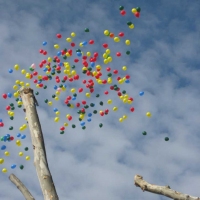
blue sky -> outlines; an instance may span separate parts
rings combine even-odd
[[[199,16],[200,4],[197,0],[189,1],[185,0],[169,1],[153,1],[136,0],[131,2],[121,1],[99,1],[79,0],[75,1],[63,0],[57,1],[37,0],[25,2],[18,0],[11,3],[7,1],[0,4],[0,51],[1,69],[0,78],[1,82],[0,93],[15,92],[12,88],[16,79],[30,82],[33,89],[40,92],[37,98],[40,104],[38,111],[44,135],[49,166],[60,199],[77,200],[88,199],[105,200],[138,199],[163,200],[168,198],[142,191],[134,186],[133,178],[137,174],[142,175],[147,182],[160,185],[169,185],[172,189],[195,196],[199,196],[199,153],[200,108],[199,104],[200,92],[199,88],[200,82],[200,21]],[[110,87],[96,85],[95,93],[102,94],[98,100],[94,95],[86,101],[96,103],[95,109],[100,110],[99,101],[104,101],[104,109],[108,108],[110,112],[108,116],[102,117],[98,114],[92,118],[92,122],[88,123],[86,131],[82,130],[77,119],[76,109],[70,109],[61,102],[70,94],[70,87],[79,88],[82,83],[78,82],[71,84],[67,82],[67,92],[60,95],[60,101],[53,101],[52,108],[43,103],[46,98],[50,100],[55,92],[53,88],[55,84],[54,80],[47,82],[48,90],[36,89],[32,81],[24,78],[20,73],[21,69],[29,69],[30,64],[35,63],[38,69],[38,64],[49,56],[53,57],[57,52],[52,45],[58,43],[63,48],[70,48],[65,38],[70,37],[71,32],[75,32],[77,36],[73,39],[77,46],[83,41],[95,40],[95,44],[84,47],[82,51],[99,52],[99,63],[106,68],[102,61],[103,43],[108,43],[113,59],[110,68],[120,70],[119,76],[131,75],[130,84],[121,85],[134,100],[132,105],[135,109],[135,113],[130,113],[129,109],[130,105],[124,104],[118,99],[113,91],[107,96],[102,93]],[[0,193],[0,199],[22,199],[22,195],[8,179],[10,172],[16,174],[27,187],[36,199],[43,199],[33,162],[33,155],[29,131],[27,130],[23,132],[27,137],[22,141],[22,147],[17,147],[14,142],[7,143],[1,142],[1,146],[6,144],[11,156],[5,157],[4,151],[0,150],[0,158],[4,158],[5,162],[0,167],[9,169],[6,174],[0,173],[1,184]],[[15,120],[11,121],[8,116],[5,107],[12,102],[16,104],[14,98],[5,100],[1,98],[0,118],[4,121],[5,125],[0,131],[1,136],[8,133],[16,137],[20,126],[25,123],[24,112],[16,107],[15,114]],[[71,114],[78,128],[67,127],[64,135],[60,135],[59,127],[66,121],[65,114]],[[124,32],[125,36],[118,44],[103,34],[106,28],[116,35],[120,32]],[[61,119],[59,123],[54,123],[55,114],[53,110],[56,106],[61,112]],[[131,12],[131,8],[141,6],[141,16],[137,19]],[[8,70],[16,64],[20,64],[20,71],[9,74]],[[124,6],[127,14],[123,16],[119,15],[119,5]],[[40,48],[45,48],[49,52],[46,57],[38,53]],[[26,146],[30,147],[23,157],[19,157],[18,153],[23,150]],[[123,123],[119,123],[118,118],[125,114],[129,116]],[[128,29],[127,21],[132,21],[135,26],[134,30]],[[131,45],[127,46],[123,43],[127,39],[131,40]],[[10,169],[10,164],[18,164],[15,170]],[[119,58],[114,55],[119,50],[123,55]],[[62,39],[56,39],[57,32],[63,35]],[[76,101],[85,99],[84,95],[79,95]],[[125,72],[121,70],[124,64],[129,69]],[[80,72],[82,67],[79,62],[76,70]],[[152,114],[151,118],[145,117],[149,110]],[[139,91],[145,91],[144,97],[139,96]],[[116,112],[112,111],[114,105],[120,109]],[[107,104],[108,99],[114,100],[112,105]],[[90,28],[89,34],[84,32],[84,28]],[[98,123],[104,123],[103,129],[99,128]],[[48,42],[47,47],[42,45],[43,40]],[[8,130],[9,126],[14,126],[13,132]],[[18,169],[20,164],[24,165],[24,170]],[[125,54],[127,50],[131,51],[130,57]],[[25,160],[26,155],[31,157],[30,161]],[[164,137],[169,137],[169,142],[164,141]],[[74,56],[68,60],[72,64]],[[147,132],[146,136],[141,135],[143,131]],[[40,74],[44,74],[43,70],[38,70]],[[81,73],[80,80],[85,79]]]

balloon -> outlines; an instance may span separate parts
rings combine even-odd
[[[133,14],[138,18],[140,17],[140,12],[136,12],[136,13]]]
[[[149,112],[147,112],[146,115],[147,117],[151,117],[151,113]]]
[[[131,107],[130,110],[132,112],[134,112],[135,109],[133,108],[135,107]]]
[[[2,158],[0,158],[0,164],[3,164],[4,163],[4,159]]]
[[[14,71],[11,69],[9,69],[8,72],[11,73]]]
[[[6,167],[5,169],[4,167],[2,170],[3,173],[6,173],[7,171]]]
[[[144,91],[142,91],[138,94],[141,96],[145,95],[144,94]]]
[[[10,154],[7,150],[6,152],[5,150],[4,155],[9,156]]]
[[[126,11],[124,10],[123,10],[119,13],[123,16],[126,15]]]
[[[25,139],[26,137],[26,135],[22,135],[21,138],[21,139]]]
[[[116,42],[120,42],[120,38],[118,37],[114,37],[114,41]]]
[[[1,150],[5,150],[6,148],[5,144],[4,146],[3,144],[1,147]]]
[[[101,124],[100,122],[99,127],[102,128],[103,126],[102,122]]]
[[[134,8],[131,10],[133,14],[137,12],[137,10],[138,9]]]
[[[85,28],[85,32],[89,32],[89,28]]]
[[[45,40],[43,43],[43,46],[47,45],[47,42]]]
[[[19,152],[19,156],[23,156],[23,152]]]
[[[21,171],[24,167],[23,165],[20,165],[20,166]]]
[[[168,141],[170,139],[167,137],[165,137],[165,141]]]
[[[147,132],[145,131],[142,132],[143,135],[147,135]]]
[[[136,7],[136,11],[139,12],[141,11],[141,8],[140,7]]]
[[[16,168],[16,164],[12,164],[14,165],[11,165],[11,169],[12,169]]]
[[[128,69],[126,68],[128,67],[124,66],[123,65],[122,70],[126,71]]]
[[[60,39],[61,37],[62,39],[62,35],[60,34],[56,34],[56,37]]]
[[[76,35],[73,31],[71,34],[72,37],[75,37]]]
[[[119,10],[123,10],[124,8],[124,6],[120,6],[119,9]]]
[[[26,158],[26,160],[30,160],[30,156],[26,156],[25,160]]]
[[[130,45],[130,40],[126,40],[125,43],[126,45]]]

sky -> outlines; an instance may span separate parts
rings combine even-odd
[[[17,80],[29,82],[34,90],[39,92],[37,98],[39,105],[37,109],[42,127],[49,166],[59,198],[69,200],[95,199],[100,200],[130,200],[135,199],[164,200],[169,198],[143,191],[134,185],[134,178],[136,174],[142,175],[147,182],[159,185],[169,185],[172,189],[194,196],[199,196],[199,168],[200,162],[199,158],[200,142],[199,132],[200,128],[200,92],[199,88],[200,82],[200,2],[196,0],[157,1],[153,0],[149,1],[140,0],[130,1],[122,1],[60,0],[56,1],[38,0],[23,1],[17,0],[12,2],[8,1],[0,1],[0,51],[1,69],[0,78],[1,82],[0,91],[1,96],[5,93],[14,93],[13,86]],[[26,69],[29,73],[29,67],[35,62],[37,72],[46,75],[38,66],[41,61],[56,55],[58,51],[54,48],[54,44],[60,44],[60,49],[69,48],[74,49],[74,55],[66,61],[73,65],[77,47],[84,52],[99,52],[99,57],[96,64],[101,64],[106,79],[106,67],[119,70],[119,74],[112,77],[115,83],[118,76],[130,75],[130,84],[119,85],[134,99],[132,105],[124,104],[117,96],[116,92],[109,90],[110,85],[98,85],[95,80],[95,91],[89,99],[85,97],[85,93],[78,95],[76,102],[83,100],[95,103],[93,110],[109,109],[109,115],[102,116],[93,114],[91,122],[86,122],[86,130],[81,129],[76,108],[72,109],[64,105],[64,99],[71,94],[70,89],[84,87],[82,80],[89,78],[80,72],[82,68],[81,61],[75,65],[81,80],[72,83],[66,82],[67,90],[61,93],[59,101],[53,100],[55,78],[45,83],[49,87],[45,90],[36,88],[33,79],[27,79],[21,74],[21,70]],[[6,100],[1,97],[0,117],[6,126],[0,128],[0,137],[10,133],[15,139],[11,142],[1,142],[0,146],[5,145],[11,156],[4,156],[4,150],[0,150],[0,158],[4,158],[4,163],[0,165],[1,169],[8,168],[8,173],[0,173],[1,186],[0,191],[0,198],[5,200],[16,199],[23,199],[22,193],[7,179],[12,172],[24,183],[34,197],[38,200],[43,197],[33,162],[33,152],[29,130],[19,131],[19,127],[26,123],[24,111],[18,108],[14,97]],[[108,43],[113,61],[106,66],[103,62],[102,54],[106,50],[102,47],[102,43]],[[108,30],[117,36],[122,31],[125,35],[118,44],[104,34],[104,30]],[[12,122],[9,118],[6,109],[10,102],[15,104],[15,118]],[[66,39],[73,32],[77,33],[73,41],[77,45],[72,48]],[[21,140],[22,146],[18,147],[15,143],[19,132],[27,137]],[[56,108],[61,112],[59,123],[54,122],[55,114],[52,108]],[[136,18],[131,11],[135,7],[141,7],[140,17]],[[62,136],[60,133],[60,128],[64,122],[70,123]],[[80,42],[94,40],[95,44],[79,47]],[[71,114],[76,128],[71,127],[72,123],[65,118],[65,114]],[[9,73],[8,70],[13,68],[16,63],[20,66],[20,70]],[[124,6],[126,13],[125,17],[120,15],[119,6]],[[135,25],[135,29],[129,29],[126,21],[130,21]],[[45,56],[39,53],[39,49],[44,49],[49,53]],[[46,99],[53,102],[53,106],[48,106],[44,101]],[[127,114],[127,119],[120,123],[119,118]],[[131,42],[131,46],[126,46],[124,42],[128,38]],[[114,106],[119,107],[117,112],[111,111]],[[108,99],[114,100],[112,105],[107,104]],[[130,106],[135,108],[134,113],[129,112]],[[151,112],[152,117],[148,118],[145,112]],[[16,170],[9,167],[13,164],[17,164]],[[55,35],[59,33],[63,36],[60,40]],[[31,157],[30,161],[24,160],[27,155]],[[121,52],[121,57],[115,56],[116,52]],[[122,71],[122,66],[127,66],[127,71]],[[20,164],[24,164],[24,170],[19,169]],[[21,151],[25,154],[21,157],[17,154]],[[104,94],[105,89],[109,91],[109,96]],[[126,56],[126,50],[130,50],[131,54]],[[100,100],[104,102],[103,108],[99,104]],[[144,96],[139,95],[139,91],[144,91]],[[89,28],[89,33],[84,32],[85,28]],[[25,152],[24,147],[29,147],[29,151]],[[103,127],[99,129],[99,123],[103,123]],[[142,135],[143,130],[147,132],[146,136]],[[8,129],[11,126],[15,127],[12,131]],[[169,141],[165,141],[165,137],[169,137]],[[99,98],[94,97],[98,92]],[[43,46],[45,40],[47,45]]]

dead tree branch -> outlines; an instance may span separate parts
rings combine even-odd
[[[178,192],[174,190],[170,189],[170,186],[162,186],[151,184],[145,181],[142,176],[138,175],[135,175],[134,180],[134,185],[135,183],[136,187],[139,187],[144,191],[142,192],[146,191],[157,194],[162,195],[163,195],[172,199],[177,200],[200,200],[200,198],[199,197],[195,197],[185,194]]]
[[[27,200],[35,200],[35,199],[31,194],[29,191],[21,181],[13,174],[12,173],[9,177],[10,181],[14,184],[16,185],[16,186],[21,192],[25,198]]]
[[[32,142],[32,145],[35,147],[33,151],[34,151],[34,165],[35,165],[38,177],[42,191],[43,192],[44,200],[57,200],[59,199],[54,184],[48,165],[45,148],[44,140],[43,135],[36,108],[37,102],[32,89],[30,88],[26,88],[22,87],[19,91],[19,93],[22,99],[24,107],[26,111],[26,115],[30,131],[31,138]]]

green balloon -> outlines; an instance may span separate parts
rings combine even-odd
[[[12,116],[9,118],[12,120],[15,118]]]
[[[74,65],[73,64],[72,69],[75,69],[76,66]]]
[[[89,32],[89,28],[85,28],[85,32]]]
[[[137,12],[140,12],[141,10],[141,8],[140,7],[136,7]]]
[[[35,92],[35,95],[39,95],[39,92]]]
[[[101,124],[100,122],[99,127],[102,128],[103,126],[102,122]]]
[[[25,147],[24,150],[27,151],[28,151],[28,147]]]
[[[84,130],[87,128],[84,126],[81,128]]]
[[[142,131],[144,132],[141,134],[146,135],[147,135],[147,132],[146,131]]]
[[[64,131],[60,131],[60,134],[64,134]]]
[[[120,6],[119,9],[119,10],[123,10],[124,8],[124,6]]]
[[[91,103],[90,106],[93,107],[95,106],[94,103]]]
[[[100,95],[98,94],[96,95],[97,99]]]
[[[74,124],[73,123],[72,128],[75,128],[77,126]]]
[[[46,100],[43,102],[48,103],[48,99],[44,99]]]
[[[93,113],[96,114],[97,114],[97,110],[94,110]]]
[[[20,165],[20,166],[21,171],[24,167],[23,165]]]
[[[170,139],[167,137],[165,137],[165,141],[168,141]]]
[[[13,130],[13,126],[11,126],[10,125],[9,130]]]
[[[102,107],[103,106],[103,102],[102,101],[99,103]]]
[[[130,55],[130,51],[126,51],[126,54],[129,55]]]
[[[132,22],[128,21],[127,24],[128,26],[132,25]]]
[[[46,89],[48,87],[46,85],[42,88]]]

